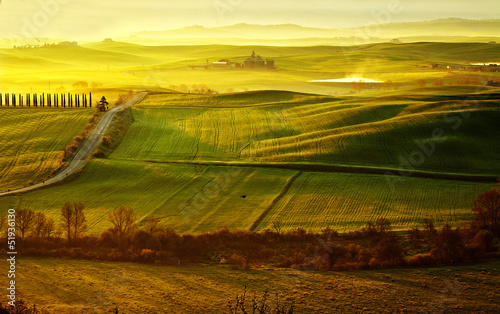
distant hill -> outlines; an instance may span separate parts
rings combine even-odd
[[[331,29],[307,27],[293,24],[264,25],[248,24],[242,23],[229,26],[215,27],[192,26],[172,30],[156,31],[141,31],[126,37],[112,38],[118,41],[152,46],[171,45],[207,45],[220,44],[239,45],[294,46],[345,45],[354,45],[387,42],[397,37],[401,42],[484,42],[494,41],[500,42],[500,19],[488,20],[473,20],[454,18],[427,21],[380,24],[373,24],[360,27]],[[40,45],[60,42],[64,39],[24,39],[20,42],[31,45]],[[0,39],[0,47],[8,49],[19,42],[6,39]]]
[[[358,36],[363,36],[366,27],[361,27],[337,29],[329,29],[305,27],[293,24],[265,25],[258,25],[241,23],[230,26],[208,28],[200,26],[188,27],[179,29],[162,31],[146,31],[135,33],[136,36],[140,37],[197,38],[236,38],[285,39],[314,37],[327,38]],[[397,37],[420,36],[491,36],[496,37],[500,28],[500,19],[492,20],[473,20],[450,18],[419,22],[415,22],[380,24],[379,28],[375,27],[370,27],[370,32],[366,35],[382,37],[392,36]]]

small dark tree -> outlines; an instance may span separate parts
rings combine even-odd
[[[29,231],[33,226],[34,218],[35,220],[35,215],[33,211],[29,209],[21,209],[16,212],[16,227],[21,233],[21,237],[23,238],[25,237],[25,233]]]
[[[275,220],[272,222],[273,228],[276,232],[279,236],[280,235],[282,230],[283,230],[283,226],[281,222],[277,220]]]
[[[100,101],[99,103],[99,107],[100,111],[106,111],[106,109],[109,103],[107,101],[105,97],[106,96],[103,96]]]
[[[68,202],[63,205],[61,212],[62,218],[62,226],[66,231],[68,242],[68,243],[71,242],[71,233],[73,217],[74,214],[72,204]]]
[[[152,234],[162,230],[162,229],[159,225],[161,219],[160,217],[152,216],[145,222],[144,227],[146,231]]]
[[[328,267],[331,271],[332,270],[337,261],[347,255],[348,251],[345,247],[333,242],[329,242],[322,246],[324,252],[323,253],[326,258],[327,258],[328,263]]]
[[[47,219],[44,213],[42,212],[35,212],[34,215],[34,223],[33,234],[37,237],[42,237],[43,235],[45,226],[47,222]]]
[[[496,188],[491,190],[483,193],[476,198],[473,203],[473,208],[472,210],[476,217],[476,221],[478,221],[482,226],[482,228],[487,229],[491,231],[496,235],[500,235],[499,225],[500,223],[500,192]]]
[[[460,234],[460,229],[453,230],[450,225],[446,224],[442,229],[437,236],[435,240],[435,249],[431,250],[431,254],[435,259],[444,264],[452,264],[461,261],[463,256],[464,246],[463,240]]]
[[[419,79],[421,80],[417,80],[417,86],[420,88],[422,88],[426,86],[426,80],[424,79]]]
[[[82,203],[74,203],[73,206],[73,215],[72,222],[73,234],[74,234],[73,238],[76,239],[78,238],[80,234],[84,233],[87,229],[86,218],[84,213],[85,205]]]
[[[435,239],[436,238],[438,233],[436,229],[432,220],[428,218],[424,218],[422,222],[423,231],[422,234],[424,237],[424,242],[427,243],[427,249],[430,250],[433,248],[433,244]]]
[[[252,305],[248,306],[247,301],[247,288],[246,285],[242,294],[237,296],[234,305],[232,301],[228,301],[227,305],[231,314],[241,313],[246,314],[246,313],[259,314],[293,314],[294,310],[294,303],[293,301],[288,304],[282,301],[282,297],[280,293],[276,292],[274,300],[270,298],[270,295],[268,290],[265,291],[260,300],[254,295],[250,303]]]
[[[389,236],[384,238],[376,245],[374,253],[374,261],[376,265],[385,266],[398,266],[404,264],[404,255],[405,253],[396,236]]]
[[[46,221],[45,225],[44,225],[42,233],[44,237],[48,238],[51,237],[55,230],[55,226],[54,221],[52,218],[48,218]]]
[[[120,239],[129,238],[137,228],[136,222],[137,216],[134,210],[130,207],[126,207],[122,205],[111,212],[108,216],[109,221],[113,224],[112,230],[117,234]]]

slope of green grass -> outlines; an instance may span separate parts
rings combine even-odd
[[[464,95],[427,95],[405,96],[392,94],[377,98],[355,97],[345,98],[270,91],[211,96],[176,94],[153,95],[132,109],[134,121],[120,145],[107,159],[92,160],[84,169],[80,177],[69,183],[16,196],[2,197],[0,202],[3,208],[29,208],[43,211],[58,221],[61,207],[66,201],[86,203],[90,232],[98,234],[110,226],[106,218],[110,211],[121,205],[134,207],[142,222],[154,215],[161,217],[163,225],[184,232],[200,232],[224,227],[248,229],[255,224],[258,231],[270,227],[273,221],[280,221],[285,228],[301,227],[316,230],[331,226],[340,231],[358,229],[367,221],[384,217],[390,219],[398,231],[418,226],[423,217],[433,218],[439,226],[447,222],[455,224],[471,218],[470,204],[478,194],[491,188],[493,183],[474,183],[416,178],[387,177],[379,175],[319,173],[311,166],[336,165],[397,170],[402,159],[418,158],[415,150],[422,149],[419,143],[430,139],[434,131],[441,127],[447,139],[435,144],[435,152],[426,158],[416,169],[445,175],[449,173],[499,175],[497,161],[500,153],[497,139],[500,112],[495,94],[478,102],[474,108],[455,108]],[[298,174],[298,170],[277,169],[276,165],[294,164],[304,172],[288,187],[290,180]],[[454,121],[446,121],[446,113],[451,117],[462,117],[461,125],[453,130]],[[237,167],[238,161],[246,167]],[[223,164],[234,163],[233,168]]]
[[[248,229],[266,212],[256,230],[271,228],[274,221],[279,221],[285,230],[300,227],[318,231],[328,226],[340,231],[357,230],[370,220],[374,221],[380,218],[389,218],[397,231],[419,226],[423,218],[432,218],[438,226],[447,223],[455,225],[471,219],[471,203],[476,196],[492,187],[492,183],[474,183],[417,178],[405,178],[395,183],[380,175],[303,172],[288,188],[291,177],[298,175],[298,171],[269,168],[231,167],[153,163],[98,159],[88,163],[80,177],[66,184],[26,193],[20,196],[0,197],[0,207],[5,208],[26,208],[44,212],[59,222],[61,206],[66,202],[83,202],[86,206],[86,214],[90,233],[99,233],[111,226],[106,215],[120,205],[130,206],[137,212],[140,224],[153,216],[161,218],[161,225],[183,232],[198,233],[204,231],[212,231],[222,227]],[[277,203],[272,207],[275,198]]]
[[[16,278],[17,290],[16,295],[51,313],[108,313],[118,306],[120,313],[223,313],[228,311],[227,301],[235,302],[236,296],[243,292],[243,287],[247,286],[247,303],[255,295],[260,299],[266,289],[270,291],[270,300],[275,298],[275,290],[281,293],[282,301],[294,302],[294,313],[366,313],[395,312],[414,313],[418,312],[493,313],[500,311],[498,300],[500,293],[498,287],[500,262],[442,268],[378,270],[343,272],[296,271],[283,269],[251,270],[232,270],[225,266],[201,266],[179,267],[139,264],[33,258],[24,258],[17,262]],[[8,287],[7,276],[2,276],[3,286]],[[5,303],[6,297],[0,299]]]
[[[491,95],[490,99],[464,103],[465,96],[440,96],[439,101],[433,96],[405,96],[373,98],[352,98],[346,99],[280,92],[255,92],[250,94],[217,96],[163,95],[151,96],[143,103],[134,109],[135,122],[123,143],[110,157],[118,159],[169,161],[192,161],[227,160],[251,162],[297,162],[412,169],[445,173],[499,175],[500,144],[497,139],[500,128],[497,122],[500,118],[500,107],[497,96]]]
[[[295,182],[287,193],[272,209],[255,230],[272,229],[273,222],[278,221],[287,229],[301,227],[307,229],[320,230],[327,226],[339,231],[359,230],[369,221],[375,221],[380,218],[385,218],[390,220],[395,230],[408,230],[414,227],[418,227],[423,218],[431,218],[438,226],[447,223],[455,225],[459,222],[473,219],[471,208],[472,200],[485,191],[491,188],[493,184],[413,178],[395,178],[378,175],[317,173],[311,172],[304,172]]]
[[[129,206],[136,210],[140,221],[146,220],[152,216],[162,217],[162,225],[184,232],[198,232],[217,229],[222,227],[248,229],[280,192],[286,181],[295,172],[286,170],[241,168],[237,167],[209,167],[189,165],[171,165],[99,159],[88,163],[80,177],[69,183],[27,193],[20,196],[0,197],[0,204],[2,208],[20,207],[43,211],[59,222],[61,206],[66,202],[83,202],[87,208],[86,214],[90,233],[99,233],[111,226],[106,215],[120,205]]]
[[[60,162],[64,149],[78,133],[82,132],[94,110],[90,109],[60,109],[48,108],[44,109],[26,108],[0,108],[0,191],[21,187],[31,182],[35,182],[45,177],[60,166]]]

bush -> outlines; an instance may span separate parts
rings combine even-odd
[[[246,265],[246,260],[240,255],[236,253],[233,253],[229,258],[229,262],[233,269],[244,268]]]
[[[418,254],[408,259],[408,265],[412,267],[423,267],[436,265],[436,261],[430,253],[425,253],[427,254]]]
[[[111,140],[109,136],[103,136],[102,141],[101,139],[101,144],[106,147],[109,148],[110,148],[112,143],[111,144]]]
[[[100,150],[96,150],[93,154],[92,156],[95,158],[106,158],[106,156],[104,152]]]

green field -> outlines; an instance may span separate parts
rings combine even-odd
[[[499,46],[476,43],[448,43],[376,44],[347,47],[326,46],[310,47],[289,47],[212,45],[155,47],[113,42],[62,48],[1,49],[2,91],[41,92],[48,88],[72,91],[75,81],[86,81],[90,86],[77,91],[92,91],[95,99],[104,94],[112,104],[119,95],[130,91],[151,90],[152,94],[130,111],[133,122],[117,148],[105,159],[92,159],[72,182],[20,195],[0,198],[1,207],[29,208],[43,211],[58,221],[61,205],[68,201],[85,203],[91,233],[98,233],[110,226],[106,218],[108,212],[122,204],[137,210],[141,223],[154,215],[162,218],[162,225],[184,232],[202,232],[223,227],[260,230],[271,227],[273,221],[278,221],[287,229],[301,227],[316,230],[331,226],[340,231],[359,229],[367,221],[385,217],[392,221],[396,230],[404,230],[419,225],[422,218],[433,218],[439,226],[447,222],[455,224],[471,218],[471,202],[478,194],[491,188],[500,174],[500,144],[498,140],[500,112],[498,88],[483,87],[485,80],[498,78],[499,72],[450,72],[444,66],[492,60],[500,54]],[[68,111],[60,110],[0,109],[7,114],[0,117],[1,150],[0,189],[12,189],[41,179],[53,169],[63,149],[82,128],[92,110]],[[265,57],[274,58],[279,72],[233,70],[192,70],[187,66],[229,58],[242,61],[254,50]],[[359,93],[352,93],[352,84],[308,83],[309,80],[342,78],[354,76],[399,83],[399,88],[387,90],[369,84]],[[192,90],[193,84],[204,84],[224,94],[162,93],[177,89]],[[476,86],[456,86],[463,77],[476,81]],[[412,177],[383,176],[387,171],[396,175],[401,169]],[[415,88],[418,79],[426,79],[426,88]],[[441,69],[428,69],[428,63],[440,63]],[[436,79],[443,80],[444,86],[431,85]],[[466,101],[475,96],[479,101]]]
[[[93,113],[93,109],[56,109],[14,108],[0,108],[0,191],[22,187],[27,184],[38,181],[48,176],[51,172],[59,167],[64,149],[76,135],[83,131],[84,127]]]
[[[88,163],[80,177],[69,183],[23,194],[22,196],[10,196],[0,198],[1,207],[27,208],[43,211],[57,221],[60,217],[60,209],[65,202],[84,202],[87,208],[86,213],[90,233],[98,233],[111,226],[106,217],[110,211],[123,204],[135,208],[141,223],[153,216],[162,218],[161,225],[183,232],[198,233],[204,231],[212,231],[222,227],[249,229],[264,211],[268,209],[297,171],[266,168],[200,166],[163,164],[99,159]],[[474,183],[416,178],[410,178],[396,186],[393,193],[382,175],[340,174],[304,172],[258,226],[256,230],[271,228],[273,221],[278,221],[287,229],[301,227],[318,231],[330,225],[339,231],[360,229],[367,221],[383,217],[391,219],[396,230],[403,230],[418,226],[423,218],[433,218],[439,226],[446,222],[454,224],[471,218],[471,203],[476,196],[491,187],[492,183]]]
[[[131,111],[134,121],[120,145],[107,159],[95,159],[89,162],[78,177],[69,183],[23,194],[0,198],[3,207],[27,208],[43,211],[58,221],[62,204],[69,201],[86,203],[89,233],[99,233],[108,228],[107,214],[121,204],[135,208],[142,223],[153,216],[162,218],[161,224],[178,231],[195,233],[214,230],[222,227],[259,230],[272,227],[273,221],[278,221],[287,229],[300,227],[318,231],[328,226],[340,231],[358,230],[369,220],[388,217],[396,230],[407,230],[420,224],[423,218],[432,218],[438,226],[447,223],[456,224],[471,219],[471,203],[476,196],[494,186],[494,177],[500,174],[497,161],[500,157],[497,120],[500,116],[497,96],[493,93],[473,107],[454,108],[465,95],[454,94],[452,89],[445,88],[451,95],[388,96],[376,98],[351,97],[342,98],[285,92],[254,92],[213,96],[181,94],[158,94],[150,96]],[[428,142],[436,128],[443,128],[447,140],[435,143],[435,151],[416,170],[413,177],[398,177],[370,174],[374,170],[398,172],[400,156],[410,160],[414,151],[420,147],[415,141]],[[345,174],[334,171],[322,172],[316,168],[328,166],[351,166]],[[489,182],[468,182],[468,175],[485,175]],[[446,117],[463,117],[462,124],[455,130]],[[442,179],[421,178],[428,173],[440,175]],[[456,174],[462,175],[465,181],[446,179]]]
[[[53,313],[107,313],[117,306],[121,313],[153,313],[157,312],[180,313],[228,313],[227,303],[230,299],[234,303],[237,294],[241,294],[244,286],[248,287],[248,301],[256,294],[259,299],[268,288],[273,296],[275,290],[281,293],[284,301],[295,301],[295,313],[371,313],[390,312],[413,313],[417,312],[492,313],[500,311],[498,300],[500,292],[497,288],[499,277],[500,262],[443,268],[354,271],[349,272],[299,271],[276,269],[244,270],[231,270],[226,266],[194,266],[186,267],[158,266],[143,264],[28,258],[24,258],[18,264],[17,290],[20,297],[36,304],[38,308],[46,309]],[[4,275],[2,285],[8,286]]]
[[[448,65],[467,66],[471,63],[494,61],[500,54],[500,45],[481,43],[416,43],[294,47],[207,45],[154,47],[120,42],[101,42],[72,47],[47,47],[23,49],[0,49],[0,93],[92,93],[94,102],[104,95],[112,107],[119,96],[149,90],[149,95],[140,103],[118,114],[95,156],[77,173],[61,183],[25,193],[0,197],[0,210],[4,213],[9,208],[39,210],[55,220],[57,235],[66,236],[61,228],[61,207],[67,202],[84,202],[89,235],[98,235],[111,226],[107,214],[122,205],[135,209],[140,228],[152,218],[160,218],[159,225],[183,233],[198,234],[223,228],[262,231],[279,224],[285,232],[299,227],[318,232],[329,226],[339,232],[358,230],[368,222],[387,217],[399,233],[421,225],[423,218],[431,218],[438,228],[446,224],[457,226],[472,219],[472,202],[478,195],[491,189],[500,175],[500,88],[484,86],[488,80],[500,81],[500,72],[472,72],[447,69]],[[227,311],[227,303],[248,286],[250,297],[267,289],[283,291],[287,300],[295,300],[297,313],[451,312],[456,313],[499,312],[498,262],[445,268],[398,269],[342,272],[299,271],[261,267],[250,270],[232,270],[228,265],[204,264],[174,266],[34,258],[19,251],[16,267],[17,296],[54,313],[87,313],[110,312],[117,305],[122,313],[219,313]],[[82,131],[95,109],[0,108],[0,191],[18,188],[43,179],[59,166],[64,148]],[[228,59],[241,63],[253,52],[274,60],[279,71],[192,69],[188,66]],[[375,79],[384,83],[365,84],[308,82],[312,80],[351,78]],[[207,94],[196,93],[202,84],[213,90]],[[427,66],[438,63],[439,69]]]
[[[121,146],[110,157],[115,159],[167,161],[219,161],[266,162],[345,165],[387,168],[398,168],[401,164],[401,158],[410,162],[415,159],[418,164],[411,164],[416,170],[445,173],[499,175],[500,144],[497,139],[500,111],[498,95],[483,94],[489,99],[464,104],[463,100],[469,95],[413,96],[392,96],[373,98],[340,98],[270,91],[216,96],[162,95],[151,96],[133,110],[135,121]],[[433,140],[433,131],[441,129],[439,140]],[[424,161],[418,160],[414,151],[424,154]]]

